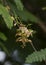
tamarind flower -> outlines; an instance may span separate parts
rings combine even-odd
[[[26,44],[24,43],[29,42],[28,36],[29,38],[30,34],[32,37],[32,34],[33,30],[26,29],[28,28],[26,27],[23,25],[24,26],[20,26],[18,30],[17,28],[17,31],[16,36],[20,36],[15,40],[23,43],[23,46],[26,46]],[[30,40],[31,42],[33,41],[31,40]]]
[[[16,35],[24,36],[29,37],[31,35],[32,37],[33,30],[27,29],[28,28],[24,26],[20,26],[18,30],[17,29],[18,33]]]
[[[30,40],[24,37],[22,38],[23,37],[19,37],[19,39],[18,37],[16,41],[24,43],[22,45],[23,49],[26,45],[26,42],[28,42],[32,43],[32,40]]]

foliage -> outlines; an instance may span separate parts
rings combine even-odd
[[[26,58],[26,63],[30,63],[34,62],[43,61],[44,60],[45,62],[46,58],[46,49],[41,49],[41,51],[36,51],[34,52]]]
[[[45,62],[46,56],[46,49],[39,51],[36,50],[35,45],[33,45],[33,40],[31,39],[35,38],[34,33],[36,36],[37,30],[32,29],[31,26],[35,23],[36,24],[42,20],[36,16],[31,12],[28,11],[25,7],[23,3],[23,0],[0,0],[0,48],[2,48],[8,55],[9,57],[10,55],[9,51],[10,52],[17,48],[23,49],[20,51],[25,50],[25,49],[26,44],[28,46],[28,44],[25,43],[30,43],[29,46],[31,43],[32,48],[28,48],[30,49],[31,49],[30,51],[30,52],[29,51],[28,51],[26,50],[28,52],[27,55],[25,54],[26,55],[25,57],[24,54],[25,53],[26,53],[27,52],[24,52],[22,53],[23,55],[21,56],[24,56],[24,58],[26,58],[26,62],[28,63],[37,62],[35,61],[40,61],[44,60]],[[31,52],[32,49],[33,52],[34,49],[34,51],[30,56],[29,54]],[[28,55],[29,55],[28,58],[27,56]],[[26,47],[27,49],[28,47]]]
[[[13,21],[10,16],[8,10],[7,10],[5,6],[4,8],[4,6],[0,4],[0,15],[2,15],[2,17],[3,17],[6,24],[8,28],[11,28],[13,25]],[[9,23],[9,21],[10,21],[10,22]]]

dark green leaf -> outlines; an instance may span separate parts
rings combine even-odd
[[[23,5],[21,1],[22,0],[14,0],[14,2],[15,2],[18,9],[18,10],[22,11],[23,9]]]
[[[0,4],[0,15],[2,15],[2,17],[3,17],[6,24],[9,29],[11,29],[13,25],[13,20],[12,20],[10,15],[9,14],[8,10],[7,10],[5,6],[4,8],[4,6]]]

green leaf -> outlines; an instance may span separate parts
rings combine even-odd
[[[13,12],[14,12],[15,17],[16,19],[16,13],[18,17],[19,16],[22,21],[28,21],[35,22],[35,23],[39,22],[40,19],[38,18],[34,15],[28,11],[24,8],[23,11],[17,9],[17,7],[13,4],[9,3],[9,5],[10,5]],[[16,1],[17,1],[18,0],[16,0]]]
[[[15,10],[17,10],[15,6],[13,5],[15,4],[10,4],[12,3],[8,1],[10,7],[12,12],[16,19],[17,17],[17,15]]]
[[[7,38],[4,33],[0,32],[0,39],[3,39],[1,40],[6,41],[7,39]]]
[[[14,2],[15,2],[18,9],[18,10],[23,11],[23,7],[24,7],[21,1],[22,0],[14,0]]]
[[[10,15],[7,9],[6,10],[6,6],[5,8],[4,6],[0,4],[0,16],[1,14],[4,19],[5,23],[9,29],[11,29],[13,25],[13,20],[12,20]]]
[[[40,21],[40,19],[36,17],[36,16],[29,12],[25,9],[22,11],[20,11],[16,10],[16,12],[18,15],[22,20],[23,21],[28,21],[35,22],[36,23]]]
[[[25,62],[27,63],[31,63],[40,61],[44,60],[45,62],[46,58],[46,48],[44,49],[43,49],[40,51],[36,51],[31,54],[27,57]]]

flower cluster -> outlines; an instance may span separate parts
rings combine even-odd
[[[16,37],[17,36],[19,37],[16,39],[17,43],[18,41],[23,43],[23,46],[25,46],[25,43],[28,42],[29,42],[28,36],[29,38],[30,34],[32,37],[33,30],[28,29],[24,24],[20,24],[19,29],[17,29]],[[30,41],[32,42],[31,39]]]

